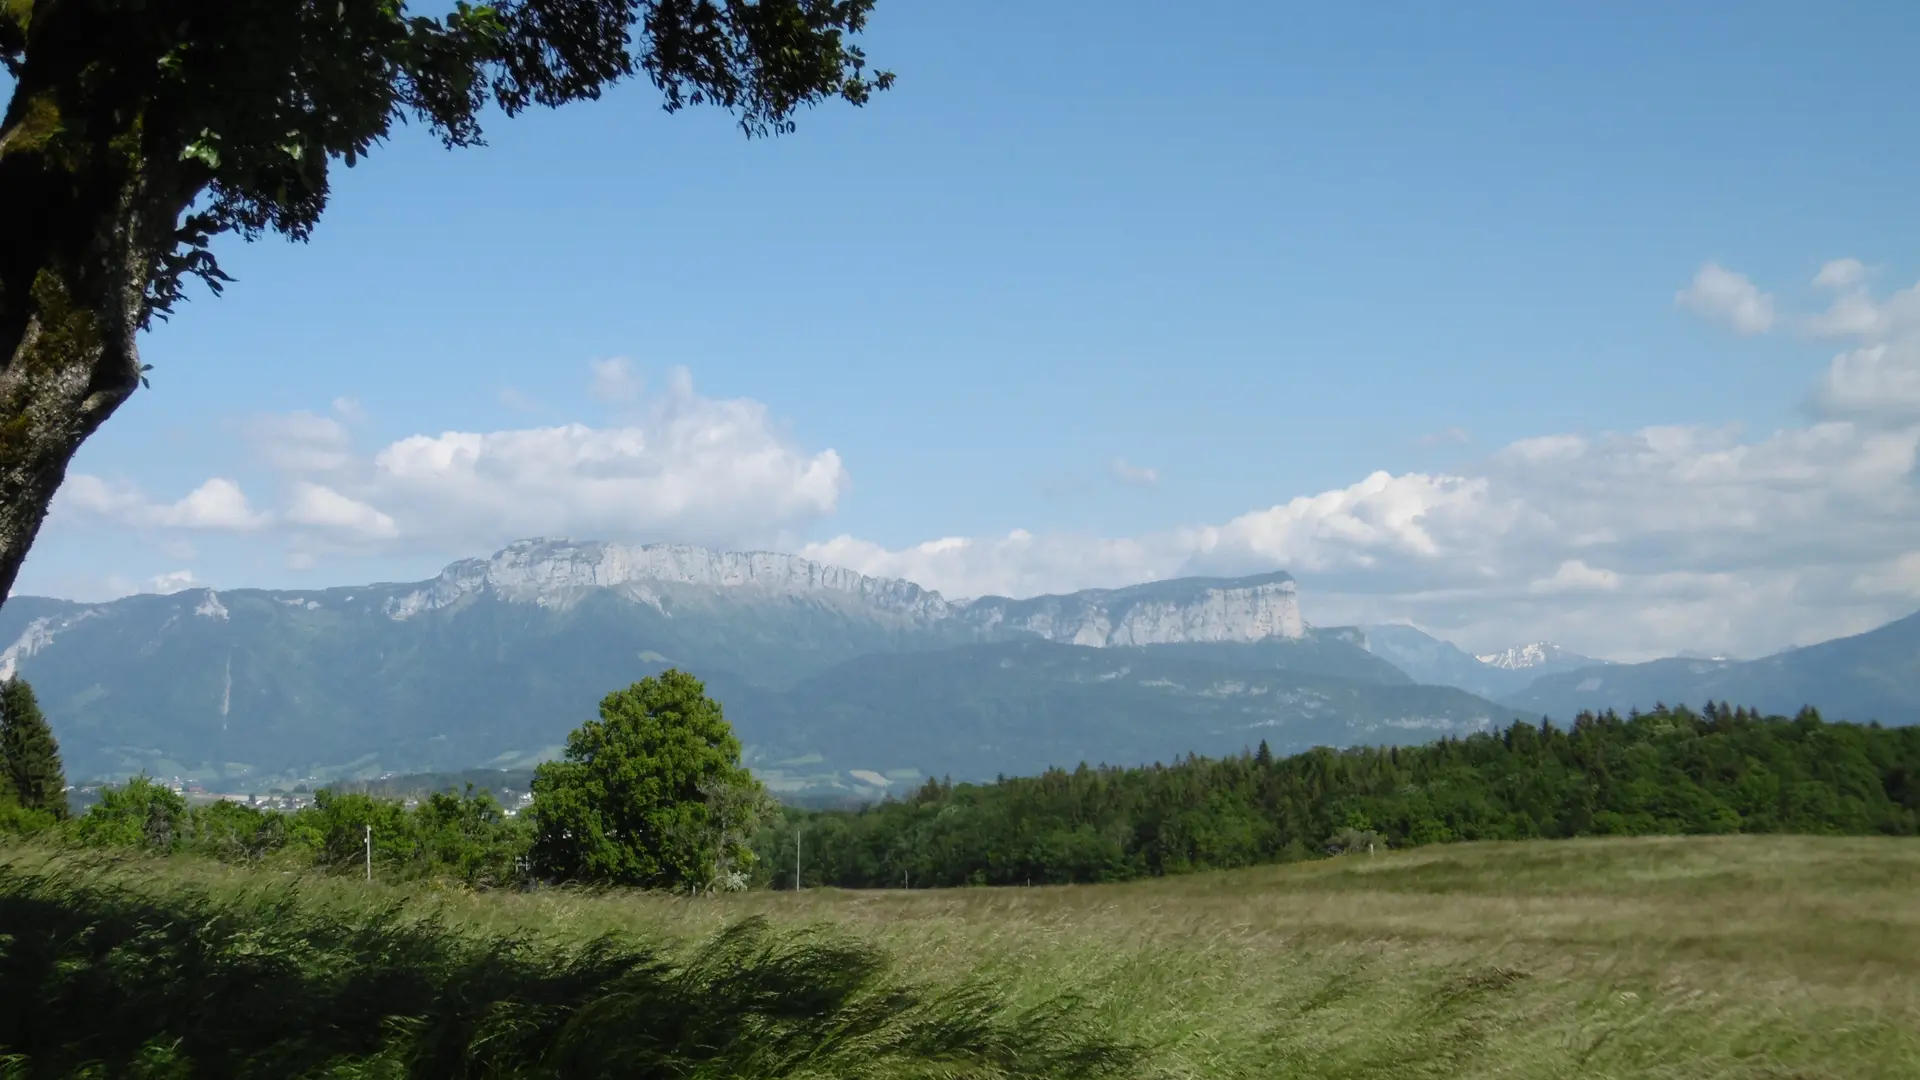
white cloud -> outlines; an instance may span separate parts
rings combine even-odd
[[[292,523],[333,530],[363,539],[389,539],[399,534],[393,517],[323,485],[302,482],[296,485],[293,497],[285,516]]]
[[[1551,576],[1534,580],[1529,585],[1529,591],[1536,594],[1552,594],[1572,592],[1609,591],[1619,588],[1620,576],[1612,571],[1588,566],[1583,560],[1571,559],[1562,563]]]
[[[1152,489],[1158,486],[1160,477],[1157,469],[1132,465],[1123,458],[1116,458],[1110,464],[1111,474],[1121,483],[1130,486]]]
[[[757,401],[703,399],[684,371],[674,371],[663,391],[650,397],[627,397],[629,422],[604,428],[577,424],[487,432],[455,431],[403,437],[367,455],[353,450],[344,428],[328,418],[295,413],[258,422],[250,429],[268,460],[282,469],[290,483],[285,523],[301,531],[298,548],[307,553],[372,542],[463,555],[524,535],[566,535],[646,541],[681,540],[727,545],[763,542],[832,513],[850,483],[845,468],[832,449],[810,452],[793,445]],[[627,378],[624,361],[596,365],[596,380]]]
[[[89,474],[71,474],[57,493],[53,512],[102,519],[133,527],[244,532],[259,529],[270,522],[269,515],[254,512],[238,484],[227,478],[211,478],[174,503],[155,503],[130,484],[108,481]]]
[[[247,422],[242,431],[268,465],[290,472],[305,473],[327,472],[341,468],[351,461],[351,435],[340,420],[302,411],[292,413],[257,416]]]
[[[345,422],[357,424],[365,421],[365,413],[361,404],[357,399],[352,397],[343,396],[334,398],[332,405],[333,409]]]
[[[1863,262],[1854,258],[1843,258],[1827,262],[1816,275],[1813,284],[1819,288],[1838,290],[1852,289],[1864,283],[1866,272]]]
[[[851,568],[870,575],[903,578],[938,590],[952,599],[990,595],[1023,596],[1132,583],[1167,576],[1178,568],[1178,558],[1170,558],[1166,546],[1154,540],[1105,539],[1074,535],[1037,536],[1025,530],[1015,530],[1003,536],[990,538],[948,537],[894,550],[846,535],[804,546],[797,553],[817,561]]]
[[[1521,439],[1443,471],[1377,471],[1352,483],[1233,515],[1123,538],[1020,530],[889,547],[847,534],[804,546],[803,555],[877,575],[908,578],[954,597],[1071,591],[1185,575],[1291,570],[1300,578],[1307,617],[1323,625],[1407,620],[1481,651],[1545,637],[1594,655],[1631,660],[1690,649],[1750,656],[1863,629],[1909,613],[1920,592],[1920,375],[1920,289],[1875,298],[1859,262],[1837,260],[1814,279],[1833,301],[1822,315],[1783,317],[1800,331],[1848,340],[1815,389],[1812,421],[1766,434],[1692,424]],[[288,486],[289,567],[348,548],[472,555],[517,536],[546,534],[637,541],[682,540],[726,547],[770,546],[831,516],[851,483],[837,453],[798,447],[756,402],[702,399],[681,371],[658,393],[625,398],[618,426],[569,425],[411,435],[369,453],[355,450],[338,420],[296,414],[256,428],[263,459],[281,466]],[[214,481],[176,504],[151,504],[132,489],[77,475],[62,494],[62,510],[131,522],[261,522],[230,481]],[[618,397],[631,368],[618,362],[595,367],[602,393]],[[1722,270],[1702,295],[1743,278]],[[1150,473],[1116,460],[1114,476]]]
[[[149,591],[161,594],[169,594],[190,588],[199,583],[192,570],[183,569],[154,576],[149,582]]]
[[[633,372],[631,362],[622,356],[590,362],[589,366],[592,374],[591,392],[595,398],[614,403],[627,403],[639,398],[644,388],[642,379]]]
[[[529,395],[514,387],[509,386],[499,391],[497,398],[501,404],[518,412],[530,413],[543,411],[543,406]]]
[[[1920,599],[1920,551],[1911,551],[1865,569],[1851,582],[1854,593],[1869,597],[1892,595]]]
[[[1826,264],[1815,278],[1816,285],[1835,293],[1828,309],[1805,320],[1805,327],[1818,337],[1853,339],[1856,346],[1835,356],[1813,394],[1813,405],[1821,414],[1899,423],[1920,420],[1920,283],[1877,300],[1868,289],[1865,270],[1857,260],[1845,259]]]
[[[176,503],[159,509],[158,524],[175,528],[245,531],[262,527],[269,520],[266,515],[255,513],[250,507],[238,483],[222,478],[212,478]]]
[[[807,555],[872,573],[906,577],[951,595],[1028,595],[1199,573],[1235,574],[1287,568],[1300,578],[1307,617],[1320,624],[1405,621],[1441,630],[1467,646],[1489,648],[1546,637],[1602,657],[1638,659],[1691,648],[1750,655],[1860,630],[1911,612],[1908,590],[1857,588],[1868,572],[1920,545],[1920,498],[1913,481],[1920,431],[1831,421],[1747,441],[1728,429],[1662,426],[1629,433],[1527,439],[1497,451],[1463,474],[1375,473],[1358,483],[1206,525],[1126,539],[1016,533],[1000,539],[949,538],[893,551],[846,536],[807,548]]]
[[[1473,439],[1471,432],[1464,428],[1455,426],[1422,436],[1416,440],[1417,444],[1423,447],[1454,446],[1463,446],[1471,443]]]
[[[1689,287],[1676,294],[1677,303],[1712,321],[1722,324],[1743,335],[1764,333],[1774,325],[1775,307],[1773,298],[1760,290],[1745,276],[1709,262],[1699,269]]]

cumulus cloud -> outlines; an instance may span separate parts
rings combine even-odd
[[[160,594],[169,594],[187,589],[199,584],[198,580],[191,570],[183,569],[154,576],[148,583],[149,591]]]
[[[1588,566],[1583,560],[1572,559],[1564,562],[1548,577],[1537,579],[1529,584],[1529,591],[1536,594],[1549,594],[1573,592],[1610,591],[1619,588],[1620,576],[1612,571]]]
[[[1018,528],[1002,536],[985,538],[947,537],[893,550],[847,535],[803,546],[798,553],[816,561],[855,569],[872,576],[904,578],[956,598],[992,595],[1023,596],[1132,583],[1171,575],[1180,563],[1161,540],[1106,539],[1084,535],[1058,534],[1039,536]]]
[[[285,516],[287,520],[296,524],[337,531],[351,536],[368,539],[387,539],[399,535],[394,518],[365,503],[344,495],[326,486],[302,481],[296,485],[293,497]]]
[[[1851,339],[1852,347],[1834,356],[1813,395],[1814,408],[1822,414],[1897,423],[1920,421],[1920,283],[1877,299],[1869,288],[1866,271],[1857,260],[1845,259],[1826,264],[1815,278],[1815,285],[1834,294],[1827,309],[1804,320],[1809,332],[1821,338]]]
[[[296,413],[261,421],[252,430],[266,457],[288,476],[289,500],[282,521],[299,532],[302,551],[366,544],[405,545],[463,555],[523,535],[568,535],[644,541],[680,540],[728,545],[761,542],[832,513],[850,482],[834,450],[805,451],[791,441],[757,401],[702,398],[685,371],[674,371],[660,394],[636,396],[637,386],[623,360],[595,365],[596,392],[622,395],[631,415],[618,426],[563,425],[496,431],[454,431],[406,436],[369,453],[355,452],[346,431],[333,419]]]
[[[1160,477],[1157,469],[1133,465],[1123,458],[1115,458],[1110,464],[1110,470],[1115,479],[1121,483],[1130,486],[1150,489],[1158,487]]]
[[[591,393],[600,400],[615,403],[626,403],[637,399],[643,391],[643,382],[633,370],[630,360],[622,357],[594,361],[589,365],[592,374]]]
[[[1853,579],[1852,586],[1854,592],[1867,597],[1889,595],[1920,599],[1920,551],[1911,551],[1866,568]]]
[[[543,406],[529,395],[514,387],[509,386],[499,391],[497,398],[501,404],[517,412],[530,413],[543,411]]]
[[[1455,426],[1422,436],[1416,440],[1417,444],[1423,447],[1458,446],[1469,445],[1472,441],[1472,434],[1467,429]]]
[[[271,520],[268,515],[254,511],[237,483],[227,478],[211,478],[177,501],[170,503],[154,502],[132,484],[110,481],[88,474],[71,474],[57,494],[53,510],[63,516],[89,517],[141,528],[154,528],[243,532],[262,528]]]
[[[1024,595],[1185,575],[1290,570],[1301,580],[1306,615],[1320,624],[1409,621],[1472,647],[1493,648],[1545,636],[1597,655],[1633,660],[1695,648],[1751,655],[1863,629],[1908,613],[1910,592],[1860,587],[1920,540],[1920,499],[1912,483],[1920,432],[1831,420],[1749,441],[1730,429],[1658,426],[1632,432],[1526,439],[1500,449],[1459,474],[1377,472],[1350,486],[1294,499],[1224,521],[1128,539],[1013,534],[998,539],[949,538],[895,550],[844,537],[810,547],[806,554],[870,573],[906,577],[952,595]]]
[[[1866,273],[1865,266],[1860,260],[1853,258],[1843,258],[1827,262],[1817,273],[1813,283],[1818,288],[1838,290],[1846,290],[1859,286],[1865,281]]]
[[[1878,295],[1863,263],[1837,259],[1814,276],[1828,303],[1819,313],[1782,315],[1748,279],[1710,264],[1681,301],[1749,333],[1781,322],[1812,338],[1846,342],[1814,387],[1809,421],[1757,436],[1728,427],[1673,425],[1523,438],[1437,471],[1380,470],[1350,483],[1219,518],[1121,538],[1060,531],[949,536],[894,547],[846,534],[804,546],[802,555],[871,574],[913,580],[950,596],[1025,596],[1183,576],[1290,570],[1300,579],[1307,618],[1322,625],[1407,621],[1482,652],[1544,637],[1594,655],[1631,660],[1692,650],[1750,656],[1868,628],[1910,613],[1920,594],[1920,287]],[[260,457],[284,473],[290,567],[339,550],[409,547],[463,556],[525,534],[769,547],[831,516],[851,482],[837,453],[797,446],[755,401],[703,399],[683,371],[646,395],[626,363],[605,362],[592,369],[597,394],[621,404],[619,423],[416,434],[361,452],[336,417],[295,414],[255,425]],[[212,481],[175,503],[152,503],[131,488],[80,475],[62,493],[61,508],[123,522],[257,529],[268,517],[252,510],[231,480]],[[1113,476],[1140,482],[1153,472],[1115,460]]]
[[[1709,262],[1699,269],[1690,285],[1676,294],[1676,303],[1710,320],[1723,325],[1742,335],[1763,334],[1775,324],[1775,306],[1773,298],[1759,289],[1745,276]]]
[[[243,425],[243,433],[267,464],[285,471],[299,473],[329,472],[343,467],[350,462],[351,435],[341,420],[304,411],[256,416]]]

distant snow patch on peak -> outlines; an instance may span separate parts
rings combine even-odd
[[[1546,665],[1566,650],[1546,641],[1511,647],[1501,652],[1475,655],[1475,659],[1492,667],[1508,670],[1523,670]]]
[[[195,615],[226,621],[229,617],[228,609],[221,602],[215,590],[207,588],[205,597],[195,609]]]
[[[1606,666],[1612,662],[1580,654],[1550,642],[1537,642],[1510,648],[1500,652],[1476,655],[1475,659],[1491,667],[1512,671],[1525,671],[1544,668],[1559,670],[1591,666]]]

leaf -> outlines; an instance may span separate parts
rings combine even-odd
[[[190,143],[181,151],[180,160],[198,160],[211,169],[218,169],[220,164],[220,155],[217,147],[218,135],[203,127],[198,139]]]

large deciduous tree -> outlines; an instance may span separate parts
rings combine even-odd
[[[762,787],[740,764],[741,747],[716,702],[706,696],[702,682],[687,673],[672,669],[609,695],[601,702],[599,719],[583,725],[569,736],[563,760],[540,765],[534,781],[532,864],[535,872],[545,877],[655,887],[713,887],[731,872],[737,875],[753,858],[745,843],[755,820],[768,806]]]
[[[226,279],[208,246],[219,234],[309,236],[327,203],[331,163],[352,165],[399,122],[419,121],[451,148],[479,143],[481,115],[491,106],[506,114],[598,96],[609,84],[642,73],[662,92],[666,109],[711,102],[733,112],[748,135],[787,131],[798,108],[834,97],[859,105],[892,77],[870,71],[850,36],[860,32],[875,0],[503,0],[422,15],[399,0],[0,0],[0,61],[15,84],[0,126],[0,603],[10,589],[69,462],[81,443],[145,381],[135,342],[141,329],[172,311],[192,278],[218,292]]]

